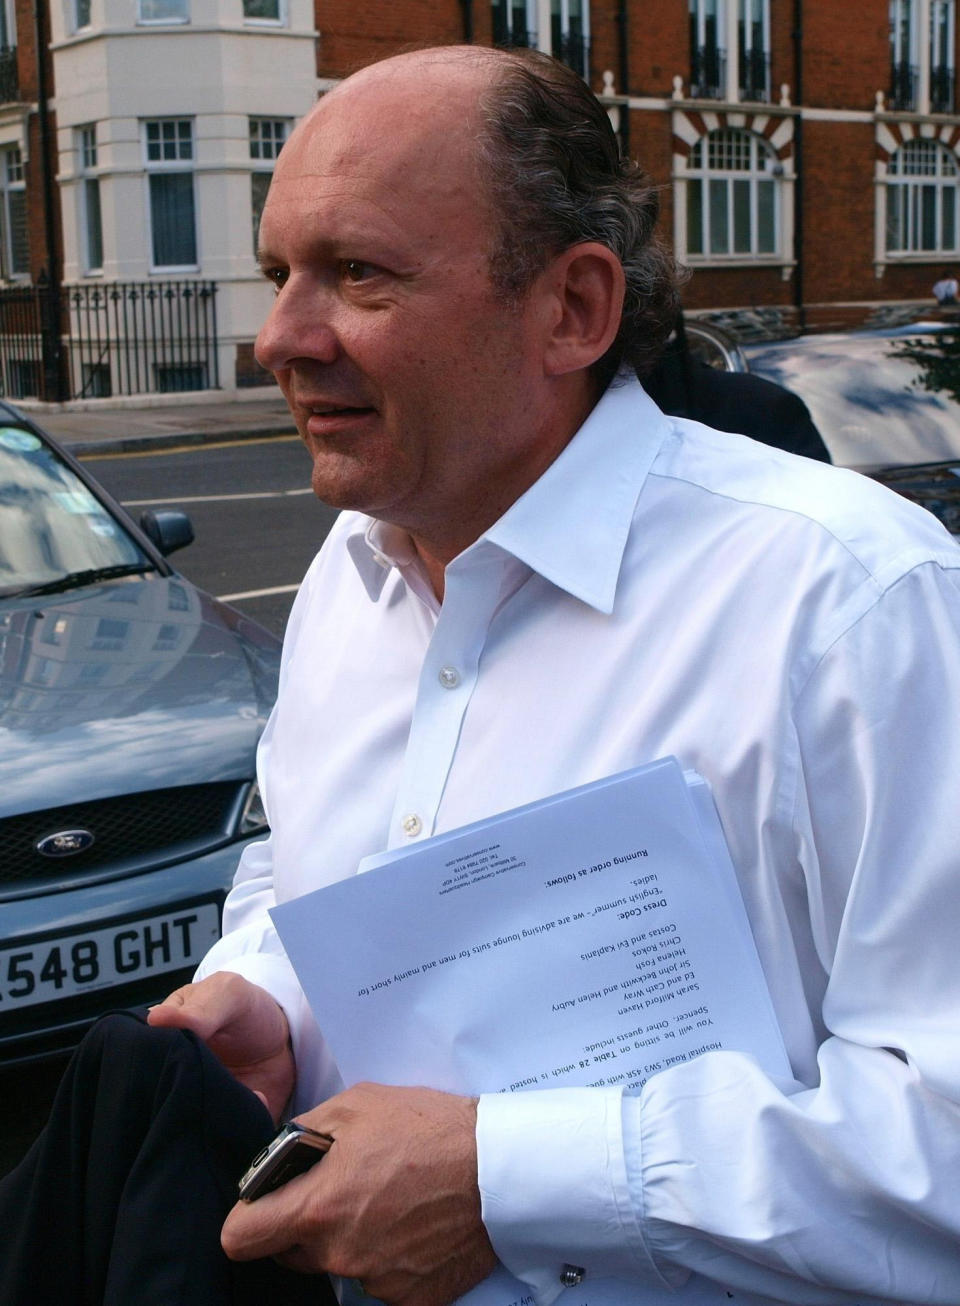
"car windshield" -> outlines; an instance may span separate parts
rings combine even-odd
[[[21,427],[0,426],[0,597],[40,588],[53,588],[87,579],[92,581],[100,576],[153,569],[153,564],[68,465],[37,435]]]
[[[807,405],[836,463],[856,467],[901,466],[960,458],[960,331],[955,327],[920,323],[887,331],[804,336],[799,339],[743,346],[750,370],[795,391]]]

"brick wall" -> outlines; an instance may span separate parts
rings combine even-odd
[[[464,39],[464,11],[460,0],[393,0],[388,4],[375,0],[370,3],[361,3],[357,0],[317,0],[317,24],[320,35],[318,46],[318,75],[323,76],[339,76],[410,46],[457,43]],[[474,3],[475,40],[489,39],[489,4]]]
[[[821,0],[820,4],[804,4],[803,47],[803,95],[805,103],[812,106],[873,110],[877,90],[887,90],[890,79],[889,0]]]
[[[878,287],[873,268],[875,207],[874,168],[874,130],[871,123],[825,122],[805,122],[804,129],[802,188],[805,215],[803,249],[805,298],[811,301],[860,299],[876,297]]]

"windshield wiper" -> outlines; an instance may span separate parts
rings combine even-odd
[[[152,563],[132,563],[90,568],[70,573],[51,581],[10,591],[5,591],[2,597],[30,597],[48,594],[53,594],[123,576],[158,571]]]

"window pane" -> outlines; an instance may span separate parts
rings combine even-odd
[[[956,220],[956,190],[952,187],[944,187],[941,192],[942,204],[942,215],[941,248],[954,251],[957,247]]]
[[[730,245],[728,215],[728,183],[723,180],[709,180],[710,225],[710,253],[728,253]]]
[[[741,253],[749,253],[751,249],[751,240],[750,183],[746,180],[735,180],[733,184],[734,222],[734,252]]]
[[[899,186],[890,186],[887,190],[886,239],[886,247],[888,252],[903,249],[903,221],[902,210],[903,188]]]
[[[687,252],[691,254],[698,254],[703,253],[703,191],[702,182],[698,179],[692,179],[687,184]]]
[[[139,19],[144,22],[185,21],[189,19],[189,0],[139,0]]]
[[[192,173],[162,173],[149,176],[153,245],[153,263],[155,267],[196,265],[196,248],[193,181]]]
[[[269,172],[252,172],[251,177],[251,203],[253,238],[253,251],[256,256],[258,252],[258,240],[260,220],[272,176]]]
[[[922,187],[921,214],[921,243],[920,248],[924,250],[933,250],[937,248],[936,215],[936,187],[928,185]]]
[[[243,13],[245,18],[252,19],[280,21],[280,0],[243,0]]]
[[[29,270],[29,249],[26,208],[26,195],[23,189],[8,192],[8,200],[10,232],[11,275],[27,274]]]
[[[86,253],[87,255],[87,270],[97,270],[102,268],[103,257],[102,233],[99,178],[88,178],[85,182]]]
[[[776,249],[775,194],[774,181],[762,180],[757,183],[758,230],[757,235],[757,253],[774,253]]]
[[[90,25],[91,17],[90,0],[75,0],[75,27],[79,29]]]

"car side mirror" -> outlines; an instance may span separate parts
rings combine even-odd
[[[192,543],[195,537],[191,521],[185,512],[175,510],[146,510],[140,515],[139,522],[140,528],[156,548],[163,556],[167,556],[175,551]]]

